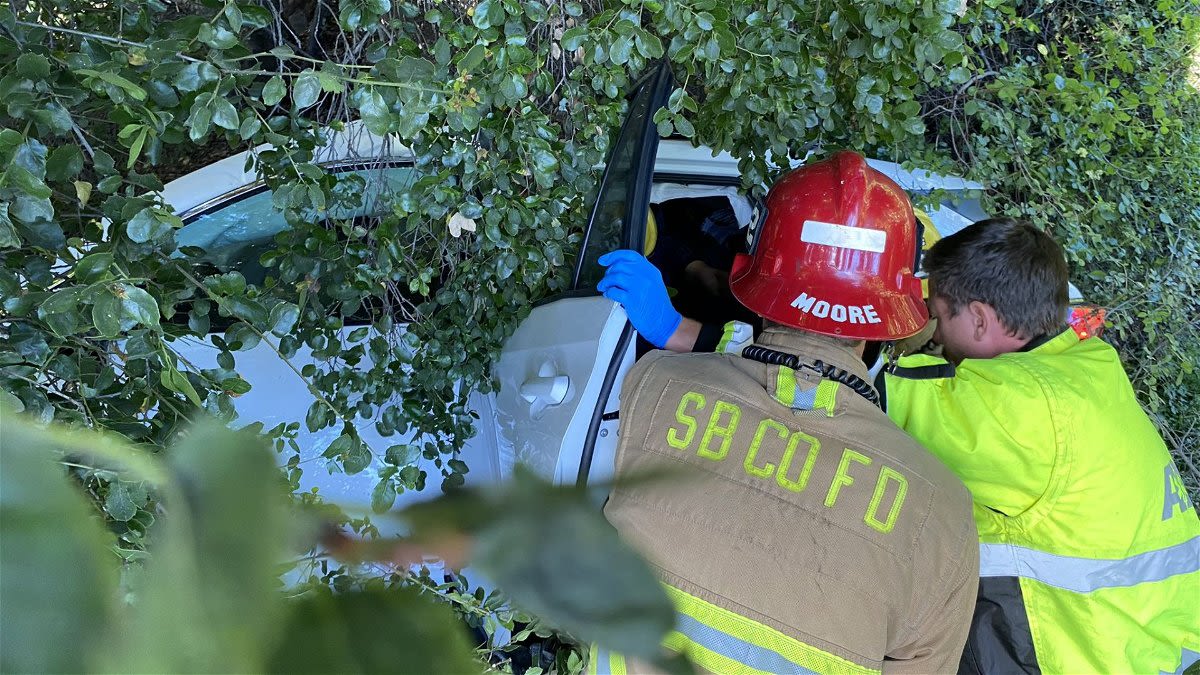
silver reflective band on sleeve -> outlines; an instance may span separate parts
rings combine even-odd
[[[1086,593],[1105,588],[1133,586],[1142,583],[1159,581],[1178,575],[1200,571],[1200,535],[1177,545],[1120,559],[1098,559],[1063,556],[1009,544],[980,544],[980,577],[1016,576],[1035,580],[1062,589],[1082,593]]]
[[[754,669],[770,673],[795,673],[801,675],[815,675],[815,672],[793,662],[777,652],[750,643],[704,623],[680,611],[677,615],[676,630],[692,642],[720,655]]]
[[[595,647],[591,656],[592,663],[595,667],[594,672],[598,675],[611,675],[611,665],[610,661],[611,657],[610,651]]]

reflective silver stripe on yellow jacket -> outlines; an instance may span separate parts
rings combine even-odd
[[[1149,582],[1156,582],[1178,575],[1200,571],[1200,537],[1196,537],[1180,544],[1119,559],[1098,559],[1064,556],[1010,544],[980,544],[980,577],[1016,576],[1035,580],[1061,589],[1082,593],[1092,592],[1103,588],[1126,587]]]

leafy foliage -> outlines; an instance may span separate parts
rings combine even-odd
[[[624,545],[581,490],[553,487],[523,473],[514,483],[483,493],[464,489],[401,514],[414,534],[405,540],[365,540],[324,536],[330,547],[319,554],[399,562],[390,575],[335,589],[324,583],[292,583],[288,599],[278,588],[282,560],[316,545],[318,534],[330,531],[320,510],[296,509],[275,469],[272,455],[257,435],[207,425],[185,433],[180,445],[170,448],[164,461],[107,436],[61,429],[37,430],[3,410],[0,530],[5,542],[0,578],[5,598],[0,614],[3,671],[270,672],[367,672],[460,673],[484,670],[462,625],[448,606],[457,596],[433,583],[428,572],[408,573],[406,564],[428,552],[476,565],[496,578],[518,606],[534,607],[580,638],[653,660],[674,616],[671,603],[646,565]],[[153,528],[154,555],[144,566],[130,567],[118,593],[115,558],[107,554],[106,532],[88,512],[61,463],[110,466],[153,486],[169,516]],[[544,625],[479,592],[466,604],[488,622],[510,621],[516,616],[528,623],[514,643]],[[553,526],[564,513],[580,537],[527,537],[516,547],[510,537]],[[577,652],[564,648],[562,669],[578,670],[582,661]],[[466,541],[470,556],[449,553]],[[533,570],[541,575],[540,583],[528,583]]]
[[[1200,94],[1197,90],[1197,46],[1200,42],[1200,8],[1194,0],[1156,2],[1112,2],[1101,6],[1072,2],[1050,4],[986,2],[971,5],[960,28],[970,50],[971,80],[927,97],[924,108],[938,152],[946,152],[972,176],[993,188],[985,195],[990,212],[1026,218],[1054,233],[1065,244],[1074,280],[1089,300],[1108,307],[1108,336],[1119,349],[1141,400],[1155,417],[1194,496],[1200,496],[1200,426],[1200,321],[1197,317],[1200,274]]]
[[[841,147],[978,179],[988,211],[1025,216],[1051,229],[1066,245],[1077,285],[1110,310],[1111,328],[1142,400],[1157,418],[1196,497],[1200,329],[1196,316],[1200,230],[1200,105],[1193,73],[1199,23],[1194,0],[1028,3],[909,0],[796,2],[493,0],[465,3],[340,0],[333,15],[330,3],[278,0],[27,2],[0,8],[0,402],[35,420],[105,430],[154,453],[169,447],[198,417],[232,422],[237,398],[256,384],[241,375],[248,350],[278,353],[316,402],[292,422],[252,430],[295,452],[299,429],[335,431],[323,455],[335,471],[375,471],[374,510],[386,512],[404,491],[423,489],[431,473],[447,488],[462,485],[467,468],[454,454],[473,432],[469,393],[489,391],[497,350],[534,301],[564,289],[595,179],[632,79],[656,58],[668,58],[680,83],[654,117],[661,135],[674,133],[738,157],[747,189],[759,189],[787,159]],[[177,241],[183,221],[162,195],[163,181],[219,157],[246,150],[289,227],[234,256]],[[157,483],[140,474],[66,461],[105,520],[122,560],[140,561],[163,509]],[[334,173],[321,166],[322,147],[347,141],[356,120],[385,142],[363,171]],[[179,341],[212,336],[217,365],[190,363]],[[412,167],[411,178],[395,184],[370,178],[398,163]],[[359,433],[369,425],[396,444],[372,448]],[[284,467],[294,490],[302,470],[294,454]],[[320,577],[328,585],[359,583],[336,570]],[[459,610],[482,621],[468,594],[460,592]]]

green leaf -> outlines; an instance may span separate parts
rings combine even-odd
[[[371,132],[381,135],[386,134],[390,124],[390,113],[382,95],[374,90],[359,89],[355,93],[355,99],[364,122]]]
[[[226,19],[229,23],[231,30],[235,32],[240,31],[243,24],[243,15],[236,3],[231,3],[225,6],[224,13]]]
[[[240,272],[232,271],[223,274],[206,277],[203,282],[206,288],[215,294],[226,296],[242,294],[246,288],[246,280]]]
[[[658,657],[662,638],[674,625],[675,611],[653,571],[619,538],[616,531],[589,501],[585,492],[571,488],[555,488],[519,466],[513,480],[498,491],[462,489],[429,502],[417,503],[401,512],[401,517],[412,526],[412,535],[418,537],[452,529],[474,534],[471,565],[506,592],[517,607],[567,631],[627,655],[650,659]],[[536,550],[511,545],[514,541],[531,542]],[[555,537],[539,537],[545,531],[555,531]]]
[[[235,317],[242,319],[255,326],[265,323],[268,319],[268,313],[264,306],[255,300],[242,296],[234,296],[222,297],[219,301],[222,307]]]
[[[282,636],[266,666],[266,673],[285,674],[301,672],[375,673],[401,671],[411,673],[474,673],[487,667],[474,659],[462,625],[445,603],[437,603],[413,589],[392,587],[340,593],[310,593],[292,604],[292,615],[279,632]]]
[[[345,86],[345,82],[338,74],[324,70],[315,72],[322,91],[330,93],[343,93]]]
[[[300,312],[299,307],[294,304],[286,302],[281,302],[272,308],[268,322],[270,327],[270,331],[277,336],[282,337],[290,333],[295,326],[300,316]]]
[[[11,221],[8,214],[9,206],[7,202],[0,202],[0,248],[10,248],[19,247],[21,243],[18,234]]]
[[[587,31],[582,25],[565,30],[563,34],[561,43],[564,50],[569,52],[573,52],[581,46],[584,39],[587,35]]]
[[[372,511],[376,513],[385,513],[391,509],[397,496],[394,482],[389,478],[385,478],[377,483],[372,491],[371,504]]]
[[[435,62],[440,66],[445,66],[449,64],[451,57],[451,50],[450,43],[443,37],[438,39],[434,46],[434,51]]]
[[[419,490],[423,484],[423,472],[415,465],[409,465],[402,468],[399,473],[402,484],[408,489]]]
[[[99,294],[98,298],[94,303],[92,313],[93,323],[101,337],[116,337],[121,331],[121,324],[120,319],[122,312],[121,300],[110,292],[105,291]]]
[[[252,385],[248,382],[240,377],[235,377],[223,379],[220,383],[220,388],[229,394],[237,396],[243,395],[252,390]]]
[[[386,463],[394,466],[403,467],[416,464],[421,458],[421,450],[416,444],[399,444],[391,446],[386,450],[385,459]]]
[[[50,64],[47,58],[39,54],[30,53],[26,52],[21,54],[17,59],[16,64],[16,72],[23,77],[36,80],[48,78],[50,74]]]
[[[397,82],[415,82],[428,81],[433,78],[437,70],[435,65],[426,59],[413,57],[405,57],[393,62],[390,74]]]
[[[283,79],[278,75],[274,75],[264,86],[261,96],[263,103],[269,106],[273,106],[279,103],[286,96],[287,89]]]
[[[524,78],[520,75],[513,73],[504,78],[501,82],[499,90],[502,95],[511,100],[515,100],[523,98],[527,93],[527,87]]]
[[[75,288],[68,288],[52,292],[49,297],[38,306],[38,317],[47,323],[54,333],[61,336],[67,336],[75,334],[79,328],[78,319],[79,291]]]
[[[486,53],[486,48],[481,44],[476,43],[461,58],[458,63],[458,69],[460,73],[469,73],[474,71],[484,61]]]
[[[227,100],[223,98],[216,98],[213,103],[212,122],[216,125],[223,128],[236,131],[240,124],[238,113],[232,104]]]
[[[192,107],[188,118],[184,123],[189,129],[189,138],[194,142],[200,142],[208,132],[210,128],[212,119],[212,109],[207,105],[201,103],[201,98],[198,96]]]
[[[343,467],[348,475],[353,475],[359,473],[367,468],[371,463],[372,457],[369,449],[361,439],[354,437],[343,459]]]
[[[115,520],[123,522],[131,520],[136,514],[139,506],[133,496],[137,493],[130,484],[117,481],[110,483],[104,507],[106,512]]]
[[[138,212],[126,225],[126,236],[135,243],[144,243],[155,239],[170,229],[160,221],[153,207],[147,207]]]
[[[174,367],[169,365],[164,367],[160,374],[160,381],[163,386],[171,390],[182,394],[194,405],[201,408],[204,404],[186,374],[178,370]]]
[[[321,90],[321,85],[316,73],[310,69],[301,73],[296,79],[293,84],[293,102],[296,107],[300,109],[306,108],[312,105],[316,102]]]
[[[22,223],[32,224],[44,221],[51,221],[54,217],[54,210],[49,198],[38,198],[25,193],[17,193],[9,209],[12,216]]]
[[[106,551],[112,540],[79,489],[68,480],[61,465],[51,459],[64,453],[47,430],[34,430],[6,410],[0,412],[5,430],[0,436],[0,495],[0,539],[0,595],[3,599],[0,645],[5,672],[83,672],[95,668],[90,659],[112,623],[108,601],[117,594],[116,558]]]
[[[123,608],[129,618],[108,651],[120,660],[99,665],[96,670],[126,670],[132,672],[222,672],[262,670],[264,645],[273,643],[287,611],[277,588],[278,568],[295,530],[296,515],[287,508],[288,500],[271,452],[262,439],[249,432],[232,432],[215,423],[191,429],[183,443],[163,454],[169,458],[170,484],[187,487],[163,498],[170,506],[169,516],[156,526],[153,554],[138,585],[137,603]]]
[[[609,49],[609,58],[613,64],[621,65],[627,62],[633,47],[633,42],[630,37],[620,36],[614,40]]]
[[[119,75],[110,72],[85,69],[79,69],[74,72],[82,76],[93,79],[98,79],[115,86],[119,88],[132,98],[138,101],[145,101],[147,97],[146,91],[129,80]]]
[[[17,228],[20,235],[24,240],[33,246],[48,250],[57,250],[65,246],[65,236],[62,227],[59,223],[43,219],[34,222],[16,223]],[[13,211],[15,216],[17,212],[14,204]],[[16,203],[20,205],[20,197]]]
[[[120,288],[124,291],[124,296],[121,301],[121,306],[123,314],[133,320],[149,328],[159,329],[160,313],[158,303],[147,291],[132,285],[122,284]]]
[[[78,146],[72,143],[67,143],[56,148],[50,152],[46,164],[46,176],[48,180],[63,181],[74,179],[84,168],[84,157]]]
[[[126,169],[128,170],[132,169],[141,153],[150,130],[148,127],[142,126],[131,144]]]
[[[306,414],[305,421],[306,427],[309,432],[315,432],[325,427],[332,418],[331,413],[323,400],[317,400],[311,404]],[[330,457],[331,455],[326,454],[322,456]]]
[[[485,30],[489,28],[493,25],[490,17],[491,9],[494,0],[481,0],[475,7],[471,18],[474,25],[481,30]]]
[[[201,27],[199,36],[201,41],[214,49],[221,50],[230,49],[238,44],[237,36],[227,28],[221,25],[207,24]]]
[[[12,159],[12,164],[28,171],[31,176],[39,181],[45,178],[46,170],[47,150],[46,146],[36,139],[28,139],[15,149]]]
[[[249,140],[259,133],[263,125],[256,116],[246,116],[239,127],[238,132],[239,137],[243,140]]]

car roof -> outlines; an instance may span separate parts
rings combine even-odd
[[[728,152],[714,152],[711,148],[704,146],[695,147],[688,141],[680,139],[663,139],[659,145],[655,166],[656,173],[734,178],[740,177],[737,159]],[[867,159],[870,165],[886,175],[908,192],[926,193],[936,189],[958,192],[984,189],[982,184],[959,177],[936,174],[922,169],[906,169],[899,163],[876,159]],[[792,166],[800,166],[804,160],[793,160]]]

